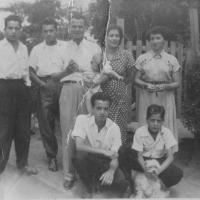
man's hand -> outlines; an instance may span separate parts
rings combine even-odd
[[[104,153],[103,154],[108,157],[112,159],[114,159],[118,158],[118,153],[113,151],[106,150],[102,152]]]
[[[114,177],[115,170],[110,169],[108,170],[102,174],[102,175],[99,180],[100,180],[102,185],[111,185],[113,181]]]

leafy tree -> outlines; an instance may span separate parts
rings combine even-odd
[[[169,29],[173,31],[173,34],[171,34],[169,39],[173,39],[181,36],[183,38],[188,36],[187,32],[188,32],[189,19],[188,18],[188,3],[184,0],[112,0],[113,17],[121,17],[125,19],[125,33],[128,39],[133,40],[140,39],[145,40],[145,35],[148,29],[155,25],[160,25],[165,26]]]
[[[102,47],[103,45],[104,47],[104,39],[105,37],[107,24],[109,16],[109,7],[110,5],[108,0],[97,0],[97,3],[95,4],[90,4],[89,11],[91,14],[91,23],[93,27],[91,34],[93,34],[95,39],[99,39],[98,40]]]

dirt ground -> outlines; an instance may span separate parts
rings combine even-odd
[[[40,174],[33,176],[26,176],[18,172],[16,168],[15,161],[15,154],[13,148],[10,157],[9,162],[4,173],[0,178],[0,200],[27,200],[31,199],[52,200],[58,199],[79,198],[80,196],[82,186],[78,180],[75,186],[72,190],[68,191],[65,190],[62,185],[63,183],[62,164],[61,159],[61,145],[60,138],[58,135],[59,145],[58,161],[59,163],[59,172],[50,172],[47,168],[47,161],[41,139],[39,134],[35,134],[37,135],[32,136],[30,149],[29,160],[29,164],[38,168]],[[180,183],[171,189],[171,197],[176,198],[200,198],[200,153],[200,147],[199,142],[195,145],[190,133],[188,133],[182,126],[179,122],[179,132],[181,137],[180,150],[177,154],[175,159],[177,164],[182,168],[184,172],[184,176]],[[119,198],[122,193],[118,190],[107,190],[103,192],[94,196],[96,198]],[[194,148],[196,145],[196,149]]]

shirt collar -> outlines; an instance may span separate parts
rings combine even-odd
[[[9,46],[13,48],[11,43],[5,38],[4,37],[3,41],[2,41],[4,46]],[[22,45],[22,42],[20,41],[18,41],[19,43],[18,49],[20,49]]]
[[[47,45],[45,39],[42,43],[44,48],[49,47],[49,45]],[[60,40],[57,40],[57,43],[54,45],[51,46],[56,46],[56,45],[60,46],[61,44]]]
[[[162,135],[163,137],[163,126],[161,126],[161,130],[159,132],[156,137],[156,141],[158,137],[159,139]],[[146,133],[145,137],[146,136],[148,136],[152,137],[150,133],[149,132],[148,127],[149,126],[145,125],[147,130]]]
[[[153,57],[158,58],[162,58],[164,56],[165,52],[164,48],[159,54],[156,53],[152,50],[150,50],[150,52],[152,56]]]
[[[97,126],[96,122],[95,124],[95,119],[94,115],[90,115],[90,126]],[[105,125],[103,128],[106,127],[107,129],[110,125],[109,119],[107,117]]]

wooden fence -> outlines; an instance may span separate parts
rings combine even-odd
[[[166,42],[165,45],[165,51],[175,56],[178,60],[181,66],[182,66],[181,71],[180,82],[180,86],[177,90],[176,95],[177,115],[179,117],[180,117],[182,101],[183,94],[182,96],[183,90],[183,86],[184,80],[183,73],[181,73],[185,70],[183,69],[184,65],[184,51],[183,44],[176,42]],[[134,44],[130,41],[128,41],[124,47],[125,48],[133,53],[134,56],[137,60],[137,58],[140,54],[144,53],[149,50],[150,50],[150,45],[148,41],[145,42],[145,44],[141,43],[143,42],[139,40],[135,42],[137,43],[135,44]],[[138,90],[136,87],[136,109],[138,106],[137,107],[138,98]]]

